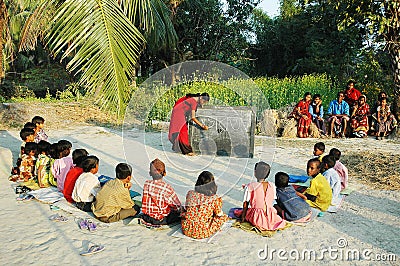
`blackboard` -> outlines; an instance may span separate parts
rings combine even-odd
[[[209,130],[203,130],[194,124],[189,127],[189,134],[192,147],[195,153],[209,155],[228,156],[244,158],[252,158],[254,153],[255,112],[254,108],[246,107],[214,106],[206,106],[197,110],[196,115],[201,122],[209,127]]]

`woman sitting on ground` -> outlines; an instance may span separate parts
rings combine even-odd
[[[289,116],[289,118],[293,118],[297,120],[298,124],[297,125],[297,131],[298,137],[303,138],[307,138],[309,134],[308,131],[309,131],[309,127],[311,123],[311,116],[309,112],[309,108],[311,99],[311,94],[310,92],[306,92],[303,99],[297,104],[292,112]]]
[[[354,106],[354,108],[353,112],[351,116],[351,126],[353,130],[353,134],[357,137],[361,138],[363,137],[367,137],[368,129],[369,129],[368,116],[370,113],[370,108],[368,104],[366,102],[366,97],[365,95],[361,95],[358,100],[358,104]]]

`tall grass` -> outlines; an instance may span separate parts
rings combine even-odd
[[[219,83],[202,81],[194,81],[182,84],[172,88],[168,88],[160,86],[155,89],[154,95],[156,100],[150,112],[148,120],[156,120],[169,121],[170,113],[176,100],[188,93],[209,92],[211,99],[209,105],[246,106],[256,106],[259,113],[266,109],[278,109],[298,102],[303,96],[305,92],[317,93],[321,94],[325,111],[331,100],[335,99],[339,89],[335,88],[331,88],[329,78],[323,74],[321,75],[307,75],[296,77],[288,77],[283,79],[279,79],[275,77],[265,78],[257,78],[253,80],[233,79]]]

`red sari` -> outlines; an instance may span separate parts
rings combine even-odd
[[[187,121],[191,119],[191,114],[192,110],[196,111],[198,104],[195,98],[184,96],[176,101],[172,111],[170,122],[168,138],[173,145],[173,150],[182,152],[183,154],[187,154],[193,152],[189,139]]]
[[[362,132],[366,137],[369,127],[368,120],[368,116],[370,112],[370,110],[369,105],[366,103],[360,106],[359,105],[352,119],[351,120],[351,128],[352,126],[354,132]]]
[[[310,101],[306,101],[303,99],[297,104],[291,114],[298,122],[297,129],[297,134],[300,136],[308,136],[308,133],[311,122],[312,122],[311,115],[309,112],[309,109]],[[306,115],[308,119],[304,119],[302,115]]]

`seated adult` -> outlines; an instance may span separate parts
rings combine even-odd
[[[379,93],[378,98],[375,102],[372,110],[371,111],[372,116],[371,121],[371,130],[375,131],[375,135],[377,131],[376,129],[379,128],[377,121],[378,115],[378,111],[377,113],[378,107],[382,105],[381,104],[382,100],[385,99],[387,103],[386,104],[388,109],[390,110],[390,104],[388,101],[388,97],[386,93],[382,91],[382,92]],[[394,115],[390,112],[389,112],[386,123],[387,127],[386,131],[390,134],[397,126],[397,121]]]
[[[297,120],[298,121],[297,130],[298,137],[303,138],[307,138],[308,136],[309,127],[311,123],[311,116],[309,112],[309,108],[311,99],[311,93],[307,91],[304,95],[303,99],[296,105],[294,109],[289,116],[289,118],[293,118]]]
[[[362,94],[359,98],[358,103],[355,107],[352,114],[351,119],[351,126],[353,130],[353,134],[357,137],[361,138],[363,137],[367,137],[368,129],[369,129],[368,116],[370,114],[370,110],[369,106],[366,102],[366,96]]]
[[[320,133],[324,136],[326,135],[326,129],[323,117],[324,116],[324,112],[321,99],[321,95],[319,94],[314,94],[312,103],[311,103],[309,108],[309,112],[312,117],[312,120],[316,125]]]
[[[329,117],[328,121],[330,125],[330,131],[331,137],[335,137],[336,136],[341,137],[345,137],[345,135],[347,128],[347,122],[350,120],[349,115],[349,107],[348,103],[344,101],[344,96],[345,98],[344,92],[340,91],[337,95],[337,99],[330,102],[329,107],[327,113]]]

